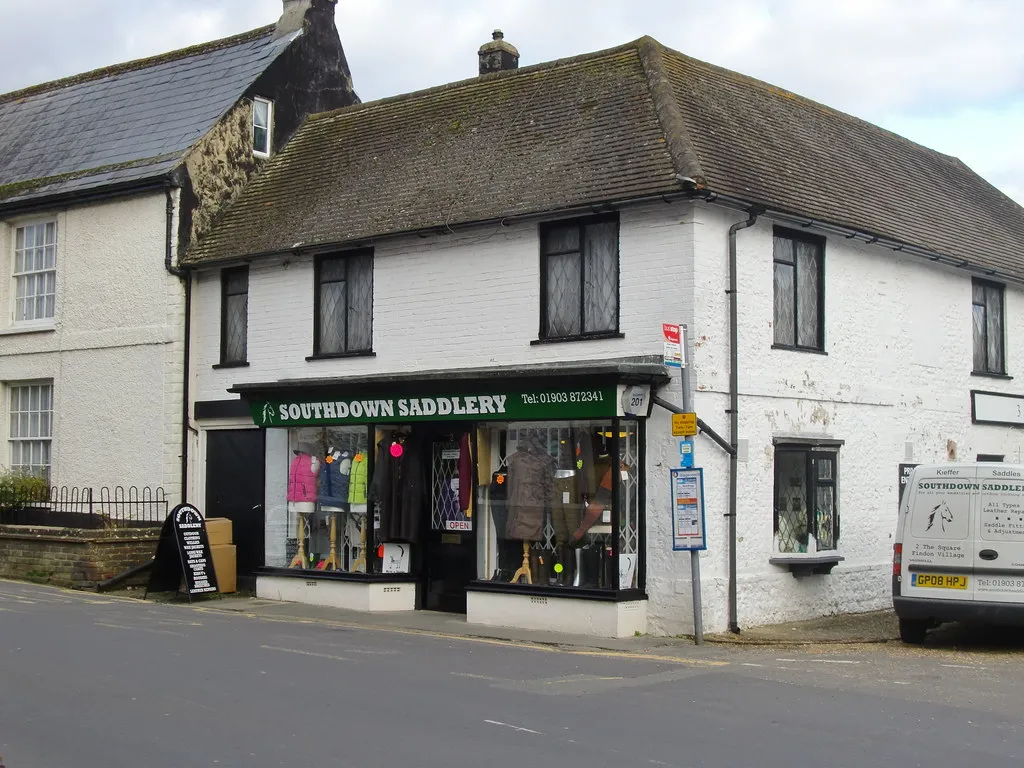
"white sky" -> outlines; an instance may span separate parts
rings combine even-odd
[[[338,0],[337,23],[360,98],[366,101],[476,75],[476,50],[496,27],[521,51],[521,66],[619,45],[646,34],[686,54],[748,74],[871,121],[958,158],[1024,205],[1024,47],[1019,40],[1024,24],[1024,0],[648,0],[644,4],[622,0]],[[283,5],[277,0],[0,0],[0,92],[233,34],[277,21]]]

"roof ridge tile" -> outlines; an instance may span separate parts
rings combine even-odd
[[[649,35],[639,39],[639,55],[649,86],[652,100],[665,137],[666,143],[681,185],[690,182],[699,189],[704,187],[706,181],[697,155],[689,138],[678,101],[665,73],[663,58],[664,46]]]

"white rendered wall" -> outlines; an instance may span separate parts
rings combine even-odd
[[[301,578],[259,575],[257,579],[257,597],[273,600],[299,603],[371,613],[382,612],[410,611],[415,609],[417,585],[413,583],[353,582],[317,578],[313,576]]]
[[[0,383],[53,379],[54,386],[53,468],[51,482],[57,485],[92,486],[162,486],[174,502],[180,493],[180,476],[184,295],[179,279],[165,272],[166,196],[161,192],[0,220],[0,253],[9,277],[16,227],[37,221],[57,220],[58,230],[56,317],[48,329],[27,334],[12,326],[11,278],[0,281]],[[3,436],[9,432],[6,387],[0,402]],[[0,464],[7,465],[11,454],[5,438],[0,451]]]
[[[575,599],[570,596],[556,597],[470,591],[467,595],[467,623],[499,627],[509,627],[610,638],[624,638],[647,633],[647,601],[609,602]]]

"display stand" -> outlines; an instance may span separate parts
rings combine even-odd
[[[363,568],[363,572],[366,572],[366,548],[367,526],[369,519],[368,515],[363,515],[364,519],[363,524],[360,528],[360,534],[359,557],[353,561],[351,568],[351,572],[358,572],[361,564]],[[356,516],[360,513],[354,513]]]
[[[288,567],[291,568],[305,568],[306,552],[305,540],[306,528],[306,521],[302,512],[297,512],[297,552]]]
[[[520,577],[525,576],[526,578],[526,583],[532,585],[532,577],[529,562],[529,544],[527,541],[523,541],[523,559],[521,567],[516,571],[511,580],[511,583],[518,583]]]
[[[337,512],[331,512],[329,553],[324,563],[323,570],[339,570],[340,566],[340,562],[337,550]]]

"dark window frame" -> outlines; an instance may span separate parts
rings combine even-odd
[[[354,250],[326,253],[315,256],[314,267],[313,327],[313,354],[306,360],[364,356],[373,356],[374,274],[374,251],[371,247]],[[322,347],[321,305],[324,282],[322,278],[324,263],[338,261],[345,264],[345,285],[346,311],[343,350],[323,352]],[[350,310],[352,285],[349,275],[352,261],[358,258],[368,258],[370,262],[369,269],[369,345],[364,348],[353,349],[350,341],[351,329],[348,314]],[[328,283],[338,282],[333,280]]]
[[[584,340],[588,339],[621,338],[620,326],[621,320],[621,255],[620,251],[621,231],[620,218],[617,212],[540,223],[539,228],[540,276],[540,318],[538,340],[542,342]],[[586,285],[585,260],[583,252],[584,235],[587,225],[615,222],[615,292],[616,302],[614,328],[591,331],[585,331],[586,309]],[[548,257],[576,253],[580,261],[580,298],[579,315],[581,332],[577,334],[555,335],[548,333],[549,308],[548,303]],[[578,226],[579,248],[573,251],[548,251],[546,246],[548,234],[551,230],[564,228]]]
[[[818,547],[817,553],[838,551],[840,539],[840,528],[841,514],[839,492],[839,446],[795,442],[793,443],[778,443],[774,446],[773,465],[773,540],[779,533],[779,463],[778,458],[780,454],[804,454],[804,480],[806,491],[807,537],[813,536]],[[833,548],[821,549],[818,527],[817,502],[817,492],[820,486],[832,488],[833,508]],[[825,479],[818,477],[816,461],[829,460],[832,466],[831,479]],[[773,542],[773,549],[781,556],[802,554],[776,549]]]
[[[773,348],[807,352],[825,353],[825,262],[826,238],[819,236],[782,227],[773,227]],[[774,242],[776,238],[787,239],[798,242],[817,246],[818,272],[817,301],[817,331],[815,343],[811,345],[799,343],[799,305],[800,285],[796,260],[788,261],[779,257],[775,250]],[[778,329],[774,321],[774,310],[777,302],[775,273],[777,264],[783,264],[793,268],[793,303],[792,310],[794,325],[793,344],[778,340]]]
[[[978,278],[972,278],[972,374],[1002,376],[1006,374],[1006,324],[1005,285]],[[998,293],[999,299],[999,306],[1000,358],[995,365],[989,358],[989,345],[988,318],[990,310],[989,299],[991,293]],[[977,340],[974,334],[974,310],[979,307],[983,310],[985,317],[982,345],[985,360],[983,367],[979,368],[976,363],[976,358],[978,354],[976,347]],[[978,288],[982,288],[983,296],[980,304],[975,298],[975,292]]]
[[[221,270],[221,315],[220,344],[220,366],[247,365],[248,340],[248,305],[249,283],[249,269],[247,265],[227,268]],[[228,357],[228,328],[229,298],[233,296],[245,296],[243,319],[244,329],[242,340],[242,354],[238,357]],[[245,291],[236,290],[232,291],[229,287],[232,277],[244,274],[245,282]]]

